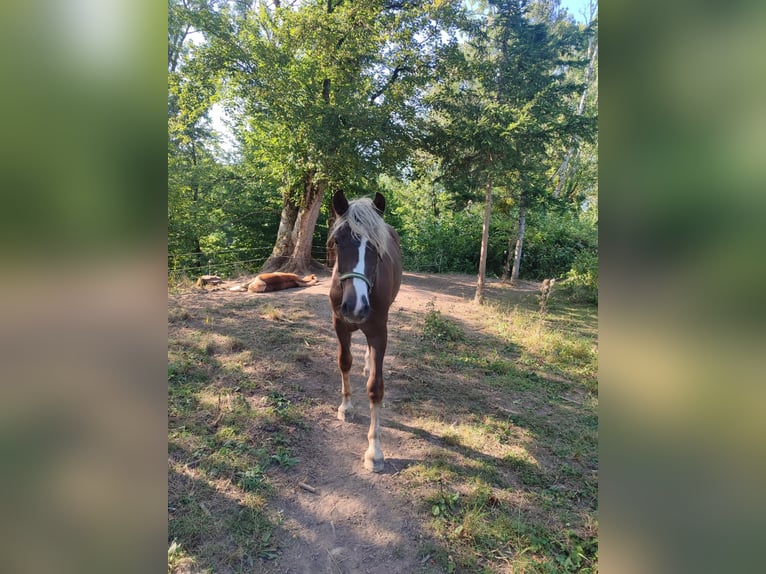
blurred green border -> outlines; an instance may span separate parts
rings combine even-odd
[[[758,539],[766,526],[765,468],[764,319],[766,216],[765,74],[762,57],[766,50],[766,5],[753,2],[608,3],[601,14],[600,37],[600,332],[601,572],[744,572],[762,569]]]

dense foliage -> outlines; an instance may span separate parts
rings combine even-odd
[[[477,273],[486,202],[491,198],[486,265],[488,276],[508,276],[516,252],[519,276],[526,279],[560,278],[585,299],[595,300],[597,292],[597,74],[597,22],[594,11],[589,25],[578,24],[553,0],[495,0],[474,3],[378,1],[363,3],[305,1],[240,3],[221,0],[170,0],[168,40],[168,259],[170,272],[193,276],[203,272],[229,276],[258,270],[273,254],[294,255],[303,241],[317,261],[325,261],[330,191],[343,187],[351,196],[383,191],[389,200],[388,220],[401,232],[406,269],[419,271]]]
[[[409,187],[400,186],[389,178],[384,178],[383,185],[393,207],[389,218],[397,227],[402,238],[405,267],[413,271],[475,273],[477,267],[482,223],[482,204],[469,200],[462,202],[456,201],[446,192],[420,188],[416,184]],[[592,208],[588,212],[570,209],[560,209],[532,213],[527,223],[525,256],[522,260],[521,274],[525,279],[536,280],[547,278],[575,278],[580,289],[597,289],[597,273],[598,251],[597,222]],[[490,237],[487,272],[491,276],[502,277],[509,253],[508,237],[513,235],[516,211],[512,208],[505,213],[498,209],[492,216],[491,227],[496,232]]]

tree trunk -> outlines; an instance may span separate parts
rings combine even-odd
[[[294,273],[304,275],[311,271],[315,271],[325,269],[322,264],[312,259],[311,254],[313,236],[315,227],[322,204],[326,185],[324,181],[314,179],[314,173],[308,173],[304,178],[304,191],[301,203],[298,206],[290,195],[286,193],[276,241],[271,255],[262,267],[261,272],[271,272],[278,271]]]
[[[168,72],[172,73],[176,71],[180,54],[183,47],[183,44],[191,29],[191,25],[187,24],[182,33],[179,29],[172,34],[172,38],[168,44]]]
[[[204,255],[201,249],[201,246],[198,237],[194,237],[194,258],[198,272],[202,272],[204,268],[205,264]]]
[[[515,283],[518,279],[525,230],[526,210],[525,198],[522,193],[519,215],[518,230],[518,235],[515,248],[513,268],[511,275],[511,284]]]
[[[581,116],[584,112],[585,105],[587,97],[593,78],[595,63],[598,56],[598,44],[591,38],[588,49],[589,57],[589,64],[586,70],[585,77],[585,85],[578,106],[577,115]],[[568,175],[569,165],[576,151],[580,139],[576,136],[566,153],[564,160],[554,176],[558,174],[559,178],[553,193],[553,198],[558,198]]]
[[[475,300],[478,304],[483,304],[484,300],[484,293],[488,245],[488,240],[491,209],[491,194],[492,188],[491,181],[488,181],[486,188],[485,207],[482,232],[482,236],[479,267],[476,293]]]
[[[294,267],[293,273],[303,274],[318,263],[312,261],[311,255],[314,231],[323,200],[326,186],[325,182],[311,179],[307,184],[305,195],[306,200],[298,214],[293,232],[295,247],[292,256],[292,263]]]
[[[503,276],[501,281],[506,282],[509,280],[511,273],[511,269],[513,258],[512,254],[514,246],[514,239],[515,233],[510,233],[508,240],[508,246],[504,263]]]
[[[277,237],[272,255],[289,257],[295,248],[293,231],[299,214],[299,206],[294,203],[290,197],[285,199]]]

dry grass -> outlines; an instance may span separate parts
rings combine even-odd
[[[430,529],[440,543],[434,553],[444,571],[491,572],[597,572],[597,484],[594,471],[597,467],[597,350],[595,309],[569,307],[551,297],[543,314],[533,297],[523,301],[504,300],[496,287],[493,303],[477,310],[467,303],[451,305],[449,314],[432,301],[426,307],[418,328],[408,333],[400,343],[400,353],[408,359],[403,369],[418,379],[418,397],[405,405],[409,423],[442,445],[405,470],[408,498],[422,500],[422,513],[431,515]]]

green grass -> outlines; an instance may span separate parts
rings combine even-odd
[[[168,316],[172,328],[168,350],[169,468],[168,497],[168,572],[192,570],[202,572],[250,572],[258,570],[260,561],[276,557],[275,530],[279,525],[266,509],[274,490],[273,476],[300,463],[294,451],[298,438],[305,428],[300,405],[288,394],[290,387],[278,391],[272,381],[292,369],[290,365],[274,361],[257,376],[246,370],[263,352],[286,338],[279,330],[266,337],[254,337],[246,332],[223,335],[214,328],[228,319],[215,309],[195,314],[176,308]]]
[[[407,413],[426,434],[439,438],[442,446],[403,471],[407,500],[420,500],[419,508],[435,540],[430,555],[444,572],[597,572],[598,552],[597,485],[598,446],[597,395],[597,317],[595,308],[552,299],[543,314],[534,299],[509,302],[497,297],[475,313],[470,335],[462,322],[442,313],[432,301],[401,354],[410,360],[408,372],[418,372],[419,400],[404,403]]]
[[[424,498],[424,510],[430,513],[432,527],[438,541],[436,557],[444,571],[479,572],[495,572],[502,564],[515,564],[513,572],[574,572],[585,573],[597,571],[597,540],[595,536],[583,536],[568,528],[551,527],[521,506],[513,507],[486,485],[478,485],[463,493],[450,490],[440,490]]]

